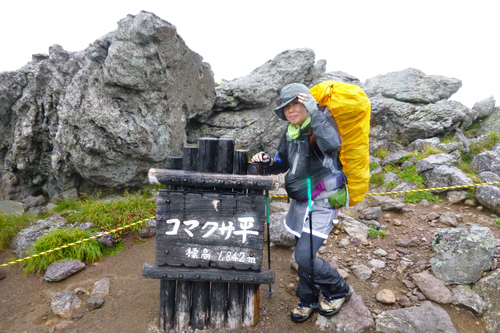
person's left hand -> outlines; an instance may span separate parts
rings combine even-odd
[[[308,114],[310,115],[314,112],[317,111],[317,103],[315,99],[310,95],[302,93],[298,95],[298,101],[304,105],[306,109]]]

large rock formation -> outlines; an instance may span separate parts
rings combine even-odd
[[[206,112],[212,108],[215,98],[213,74],[208,64],[202,62],[202,57],[189,49],[171,24],[150,13],[142,12],[134,17],[130,15],[118,22],[118,29],[97,40],[82,52],[69,53],[57,44],[49,48],[49,55],[35,54],[32,61],[18,71],[0,73],[0,199],[16,199],[42,193],[51,197],[72,196],[95,187],[121,188],[140,185],[147,181],[146,173],[151,166],[162,166],[168,154],[179,153],[186,141],[185,126],[187,119]]]

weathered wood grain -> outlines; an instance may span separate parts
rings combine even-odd
[[[273,284],[275,281],[275,274],[274,270],[263,270],[259,271],[247,270],[232,270],[213,268],[193,268],[183,267],[161,266],[155,263],[146,262],[143,266],[142,273],[143,277],[147,278],[167,280],[188,281],[206,281],[225,282],[240,283],[263,284]]]
[[[148,174],[150,184],[157,184],[181,186],[185,188],[203,187],[208,188],[219,188],[252,189],[269,190],[278,189],[279,185],[279,178],[275,175],[245,175],[231,174],[209,173],[181,170],[161,169],[151,168]]]

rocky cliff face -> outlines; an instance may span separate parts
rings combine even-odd
[[[134,17],[130,15],[119,22],[117,30],[102,37],[81,52],[69,53],[56,44],[49,49],[49,55],[35,54],[32,61],[18,71],[0,73],[0,199],[17,199],[31,195],[45,194],[51,198],[74,195],[98,187],[119,188],[141,185],[147,181],[147,170],[154,165],[162,167],[167,155],[178,153],[186,141],[184,129],[187,119],[205,113],[212,108],[215,98],[214,78],[209,65],[202,62],[202,57],[187,47],[174,26],[150,13],[142,12]]]
[[[122,188],[139,186],[147,181],[147,170],[152,167],[163,167],[168,155],[179,155],[185,143],[197,144],[199,137],[233,137],[236,141],[236,149],[247,149],[252,153],[263,150],[273,153],[287,124],[275,117],[274,102],[283,86],[292,82],[301,82],[311,87],[324,80],[334,80],[359,85],[365,90],[372,104],[370,143],[371,155],[383,146],[398,162],[409,150],[405,147],[417,140],[455,134],[461,149],[466,153],[472,142],[459,131],[480,120],[480,131],[500,131],[498,119],[500,113],[493,96],[478,103],[471,109],[449,98],[462,86],[459,79],[427,74],[412,68],[377,76],[364,82],[344,72],[325,72],[325,60],[316,60],[312,49],[286,50],[244,77],[225,82],[215,89],[210,65],[202,62],[201,56],[188,49],[174,26],[150,13],[142,12],[135,16],[129,16],[118,22],[118,29],[97,40],[83,51],[71,53],[56,45],[49,48],[49,55],[33,54],[33,61],[17,71],[0,73],[0,200],[15,200],[42,195],[51,198],[74,196],[98,188]],[[485,170],[500,174],[496,167]]]

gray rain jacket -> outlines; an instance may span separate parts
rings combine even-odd
[[[278,147],[278,151],[274,159],[272,166],[269,166],[268,171],[273,174],[288,172],[285,178],[285,187],[288,194],[291,198],[300,201],[307,200],[307,190],[308,158],[310,161],[310,168],[309,173],[311,177],[311,186],[313,193],[320,182],[326,177],[334,173],[331,169],[341,171],[342,166],[338,157],[338,152],[341,146],[342,140],[338,132],[338,128],[329,110],[320,110],[316,109],[310,112],[311,122],[306,128],[302,129],[297,139],[290,139],[287,132],[285,132]],[[310,139],[312,134],[314,134],[315,142],[310,149]],[[332,164],[329,166],[325,164]]]

